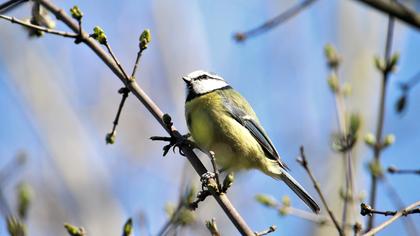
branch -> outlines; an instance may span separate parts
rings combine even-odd
[[[384,13],[394,17],[410,25],[418,30],[420,29],[420,15],[415,12],[397,1],[374,0],[356,0],[358,1],[376,9],[383,12]]]
[[[389,166],[387,169],[388,173],[393,174],[413,174],[420,175],[420,169],[399,169],[394,166]]]
[[[160,109],[149,97],[136,82],[135,80],[127,80],[125,76],[113,60],[100,46],[94,39],[89,38],[89,35],[85,32],[81,31],[79,36],[82,42],[86,44],[111,70],[127,87],[138,99],[167,132],[172,136],[179,139],[183,138],[174,126],[170,127],[166,126],[162,118],[164,114]],[[254,235],[253,232],[240,215],[231,203],[227,196],[224,194],[211,193],[218,203],[222,208],[231,221],[242,235]],[[60,20],[73,30],[75,33],[79,33],[80,29],[78,24],[77,24],[62,10],[47,0],[39,0],[39,3],[51,12]],[[181,146],[180,148],[198,174],[201,176],[208,171],[198,158],[190,147],[186,146]]]
[[[303,146],[301,146],[300,151],[300,155],[301,159],[298,159],[298,161],[306,171],[310,178],[313,183],[314,187],[316,190],[323,204],[326,209],[328,214],[333,222],[340,236],[344,235],[342,230],[336,218],[333,213],[329,207],[325,198],[321,190],[318,182],[313,175],[311,169],[310,169],[305,155]]]
[[[420,201],[418,201],[403,209],[397,212],[396,213],[393,217],[384,222],[380,225],[372,229],[368,232],[363,235],[364,236],[371,236],[377,233],[382,230],[389,225],[402,216],[406,216],[408,212],[409,212],[415,209],[420,209],[418,208],[420,205]]]
[[[255,28],[245,32],[239,32],[234,35],[234,39],[238,42],[240,42],[268,31],[281,24],[285,22],[291,18],[316,1],[317,0],[305,0],[299,3],[298,3],[279,15],[272,19]]]
[[[271,226],[267,229],[263,231],[259,232],[255,232],[255,236],[262,236],[267,235],[273,232],[276,232],[274,231],[278,228],[274,225]]]
[[[0,4],[0,14],[7,13],[5,12],[9,11],[25,2],[30,1],[28,0],[10,0],[2,4]]]
[[[362,203],[361,206],[361,215],[364,216],[368,215],[377,214],[387,216],[392,216],[396,215],[398,211],[381,211],[373,209],[372,207],[364,203]],[[416,214],[420,213],[420,208],[415,208],[411,210],[405,212],[404,215]]]
[[[15,18],[16,17],[11,17],[4,15],[0,15],[0,18],[4,19],[11,22],[11,23],[15,23],[30,29],[32,29],[40,31],[51,34],[58,35],[64,37],[72,38],[76,38],[79,36],[76,34],[74,34],[62,31],[54,30],[44,27],[32,24]]]
[[[379,170],[381,167],[380,161],[381,153],[384,147],[384,145],[380,143],[382,139],[385,116],[385,111],[386,89],[387,84],[389,76],[396,64],[396,59],[391,59],[391,52],[393,35],[394,27],[394,18],[389,14],[388,20],[388,24],[386,40],[385,46],[384,61],[384,65],[381,66],[377,61],[377,67],[382,73],[381,87],[380,96],[380,102],[378,114],[378,118],[376,132],[376,141],[377,143],[373,146],[374,158],[373,162],[370,165],[378,167],[380,168],[373,168]],[[378,178],[380,176],[371,169],[371,180],[370,197],[369,204],[375,209]],[[374,221],[374,215],[371,215],[368,219],[367,230],[369,230],[373,227]]]

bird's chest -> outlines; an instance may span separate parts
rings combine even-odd
[[[223,105],[220,97],[214,96],[209,96],[205,95],[195,99],[193,101],[186,103],[186,117],[189,130],[192,137],[199,147],[209,151],[213,151],[216,156],[216,160],[217,164],[223,167],[229,167],[234,166],[240,169],[247,168],[248,164],[245,160],[247,160],[248,152],[244,145],[243,137],[248,138],[249,132],[233,119],[226,111]],[[241,133],[245,131],[245,135]]]

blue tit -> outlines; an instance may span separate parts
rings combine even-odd
[[[187,123],[191,136],[200,149],[214,152],[217,165],[228,171],[236,171],[248,169],[257,169],[269,176],[275,179],[284,181],[314,212],[318,213],[320,209],[318,205],[302,186],[287,172],[288,168],[281,159],[273,144],[262,127],[255,113],[249,103],[221,77],[214,74],[203,71],[195,71],[182,78],[186,84],[186,90],[187,96],[185,106],[185,114]]]

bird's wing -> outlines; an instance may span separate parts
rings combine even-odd
[[[261,146],[265,153],[267,158],[277,161],[281,167],[288,170],[289,169],[285,163],[281,161],[280,157],[273,144],[268,136],[262,127],[259,123],[256,118],[251,116],[255,116],[255,112],[252,109],[249,104],[243,104],[238,103],[236,99],[231,99],[233,100],[225,101],[224,103],[227,109],[230,114],[234,119],[248,130]],[[242,98],[245,102],[247,101],[243,98]],[[236,94],[238,96],[242,95]]]

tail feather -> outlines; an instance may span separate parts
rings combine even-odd
[[[299,198],[305,202],[305,203],[313,212],[318,214],[320,210],[320,208],[316,202],[313,199],[306,191],[287,171],[283,170],[282,169],[282,173],[278,175],[277,179],[281,179],[283,181],[297,194]]]

